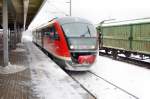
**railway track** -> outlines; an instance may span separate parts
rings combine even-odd
[[[102,77],[98,75],[97,74],[90,71],[87,72],[92,73],[90,74],[94,75],[100,79],[101,79],[113,86],[124,92],[129,95],[135,98],[136,99],[140,99],[138,97],[131,93],[127,91],[116,85]]]
[[[132,57],[116,56],[118,57],[114,60],[116,60],[128,63],[140,66],[145,67],[150,69],[150,62],[145,61],[143,61],[147,59],[141,59]],[[107,56],[105,57],[114,58],[110,55],[112,54],[107,54],[103,52],[100,52],[99,50],[99,55],[102,56]],[[150,58],[146,58],[148,59]]]
[[[112,87],[119,90],[124,94],[125,94],[131,98],[128,99],[140,99],[138,97],[131,93],[127,91],[116,85],[104,78],[91,71],[83,72],[69,72],[71,71],[67,72],[72,79],[76,81],[76,82],[80,84],[80,86],[84,89],[90,94],[94,97],[96,98],[94,99],[99,99],[98,95],[99,96],[101,97],[101,95],[103,99],[105,99],[105,97],[103,97],[103,96],[100,92],[96,92],[96,93],[92,91],[93,90],[87,87],[91,86],[95,86],[91,83],[91,84],[87,86],[86,84],[83,84],[83,82],[89,82],[87,81],[79,81],[81,80],[87,76],[87,79],[90,79],[91,76],[95,78],[96,78],[95,81],[96,82],[104,82],[110,86],[114,86]],[[99,89],[104,86],[99,85],[97,86],[100,86],[95,88]],[[116,94],[118,95],[117,91]],[[110,90],[112,89],[110,88],[109,88]],[[113,99],[115,98],[113,97],[112,97]],[[81,78],[82,78],[82,79],[78,79]],[[122,99],[124,99],[123,97]],[[94,90],[94,87],[93,88]]]
[[[92,98],[89,99],[97,99],[97,97],[89,90],[82,84],[74,77],[73,78],[72,73],[84,73],[82,72],[77,72],[73,71],[75,72],[69,71],[63,70],[76,82],[86,91],[90,94]]]

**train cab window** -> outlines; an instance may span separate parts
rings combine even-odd
[[[67,24],[63,24],[62,27],[67,38],[68,37],[96,37],[97,34],[95,29],[93,25],[85,23],[65,23]]]

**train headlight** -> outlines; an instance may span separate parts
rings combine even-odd
[[[70,49],[74,49],[75,47],[72,45],[70,45]]]
[[[92,49],[95,49],[95,46],[93,45],[89,47]]]

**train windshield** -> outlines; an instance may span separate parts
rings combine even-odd
[[[70,24],[66,24],[62,25],[62,27],[64,31],[69,45],[70,45],[70,49],[95,49],[96,47],[96,38],[97,34],[95,29],[93,25],[89,24],[81,23],[68,23]]]
[[[66,36],[69,37],[96,37],[96,31],[93,25],[85,23],[66,23],[68,24],[63,24],[62,27],[64,31]]]

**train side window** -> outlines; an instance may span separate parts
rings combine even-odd
[[[46,37],[48,37],[50,34],[48,26],[47,28],[43,29],[43,33],[44,31],[43,35]]]
[[[53,27],[51,27],[50,30],[50,35],[49,35],[52,40],[54,37],[55,31]]]
[[[53,40],[58,40],[59,38],[59,36],[57,32],[56,31],[55,27],[53,26],[51,27],[50,28],[50,38]]]
[[[45,32],[45,36],[49,36],[50,34],[50,32],[46,31]]]

